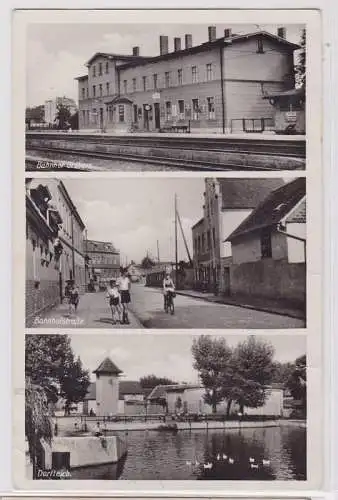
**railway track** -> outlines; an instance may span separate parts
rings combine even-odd
[[[257,166],[230,163],[218,163],[205,161],[182,159],[178,159],[166,157],[154,156],[149,157],[138,154],[133,154],[84,151],[58,148],[51,149],[47,148],[34,146],[34,150],[41,152],[52,153],[62,156],[63,160],[42,157],[38,158],[33,156],[29,156],[29,149],[26,153],[26,170],[42,170],[46,171],[50,170],[65,171],[106,171],[110,168],[98,167],[93,168],[93,164],[88,164],[88,169],[80,160],[78,165],[74,160],[66,160],[67,156],[81,157],[96,160],[131,162],[167,167],[180,170],[217,171],[234,171],[244,170],[251,171],[255,170],[262,171],[267,171],[276,170],[276,168]],[[56,168],[38,168],[38,161],[60,165]],[[298,168],[304,169],[303,165]]]
[[[192,136],[188,134],[178,134],[172,137],[157,135],[152,137],[148,136],[134,135],[125,136],[85,135],[74,134],[32,133],[27,132],[26,137],[27,145],[29,146],[30,139],[53,140],[66,140],[70,143],[74,141],[79,143],[84,142],[87,144],[116,145],[134,147],[144,147],[164,149],[176,149],[188,151],[206,151],[211,152],[234,153],[285,157],[305,159],[306,155],[306,144],[304,139],[267,139],[269,138],[259,139],[223,137],[210,138],[200,137],[198,135]]]

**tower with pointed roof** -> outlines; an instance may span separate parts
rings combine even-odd
[[[92,371],[96,376],[96,412],[97,416],[103,416],[116,415],[118,412],[119,388],[119,376],[122,372],[113,362],[108,356],[101,363],[96,370]]]

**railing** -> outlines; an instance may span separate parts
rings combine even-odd
[[[274,122],[272,118],[241,118],[239,119],[231,119],[230,128],[232,133],[237,130],[241,130],[247,133],[261,133],[267,130],[274,130]]]

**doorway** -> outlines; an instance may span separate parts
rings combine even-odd
[[[155,129],[158,130],[160,129],[160,105],[159,103],[155,103],[154,106],[154,111],[155,125]]]
[[[224,267],[224,295],[229,296],[230,294],[230,267]]]
[[[144,106],[143,104],[144,112],[144,129],[147,131],[149,131],[149,110],[150,106],[146,104]]]

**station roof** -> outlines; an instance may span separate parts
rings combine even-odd
[[[177,57],[178,56],[182,56],[208,50],[221,45],[230,46],[234,43],[242,42],[250,38],[261,37],[270,39],[279,43],[292,51],[300,49],[300,46],[289,41],[283,38],[265,31],[259,31],[241,35],[233,35],[227,38],[223,37],[217,39],[213,41],[208,41],[198,45],[189,48],[171,52],[157,56],[151,57],[139,57],[137,61],[134,55],[134,61],[132,59],[119,67],[119,69],[124,69],[137,66]]]
[[[268,93],[262,98],[266,99],[278,97],[293,97],[297,96],[301,97],[305,97],[305,89],[303,85],[302,87],[290,89],[285,91],[279,91]]]

